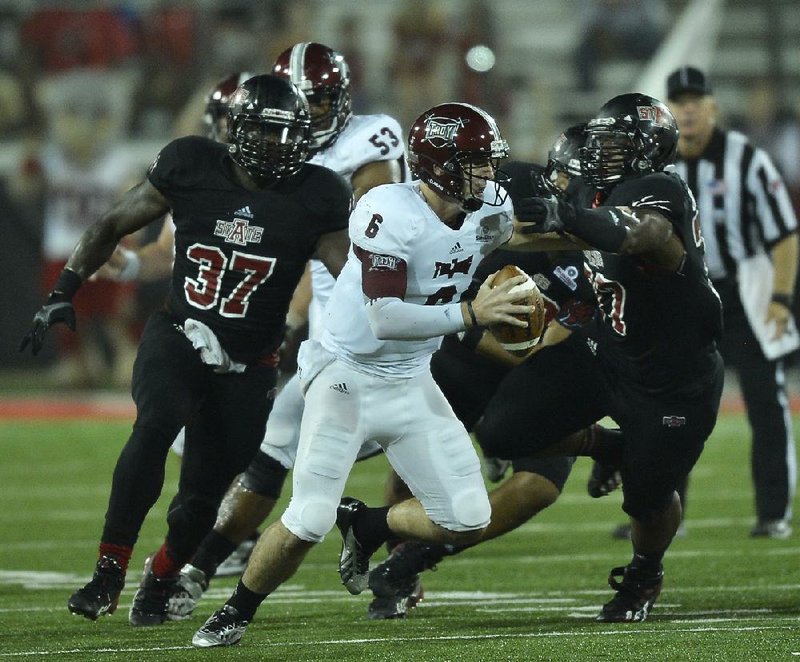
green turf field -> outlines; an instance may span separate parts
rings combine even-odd
[[[139,630],[127,624],[127,610],[144,556],[158,546],[163,536],[165,507],[176,485],[177,461],[170,461],[165,492],[145,525],[118,612],[95,623],[69,615],[66,606],[67,595],[90,578],[114,463],[129,428],[128,424],[84,421],[0,422],[0,659],[115,660],[460,660],[800,660],[800,531],[787,541],[749,539],[753,508],[744,418],[726,414],[721,421],[695,471],[689,495],[688,536],[675,541],[667,558],[665,588],[650,619],[643,624],[607,625],[592,621],[599,607],[611,594],[605,583],[609,568],[629,561],[629,544],[611,540],[609,530],[620,521],[619,494],[594,502],[584,492],[588,461],[580,460],[559,503],[513,534],[445,560],[436,572],[425,575],[426,600],[404,621],[375,622],[365,619],[369,596],[350,596],[339,583],[336,567],[340,542],[335,532],[313,552],[294,578],[267,600],[239,646],[230,649],[194,650],[189,643],[194,630],[227,598],[235,579],[216,580],[192,620]],[[380,502],[385,465],[382,457],[357,466],[347,491],[372,503]]]

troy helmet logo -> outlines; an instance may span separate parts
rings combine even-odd
[[[422,142],[429,142],[435,147],[442,147],[454,142],[457,131],[465,125],[468,120],[462,118],[458,119],[454,119],[434,116],[430,117],[425,120],[426,132]]]

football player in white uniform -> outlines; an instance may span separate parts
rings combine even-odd
[[[494,180],[499,160],[508,156],[508,146],[491,115],[464,103],[447,103],[432,107],[417,119],[409,134],[408,150],[412,171],[422,181],[376,187],[362,197],[350,218],[351,251],[326,308],[322,339],[310,339],[301,346],[298,365],[306,402],[293,478],[293,496],[283,516],[264,532],[233,595],[195,634],[191,643],[201,648],[237,644],[261,602],[296,571],[309,549],[337,523],[344,539],[339,571],[344,584],[355,595],[366,587],[369,556],[390,536],[457,544],[475,540],[490,521],[490,507],[477,456],[467,432],[433,380],[428,365],[443,336],[475,325],[526,324],[512,315],[530,313],[533,307],[513,302],[520,295],[508,292],[525,279],[517,276],[492,289],[490,275],[473,300],[460,302],[482,257],[512,238],[513,211],[505,191]],[[364,441],[376,441],[416,497],[388,507],[367,509],[361,501],[341,498],[350,470]]]

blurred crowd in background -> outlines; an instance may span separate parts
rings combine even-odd
[[[571,17],[570,30],[550,37],[564,55],[558,68],[536,61],[520,62],[520,48],[509,43],[504,29],[511,14],[523,16],[528,0],[263,0],[257,3],[232,0],[130,0],[126,2],[23,2],[0,2],[0,220],[6,248],[0,334],[0,370],[0,388],[29,385],[18,370],[34,371],[43,384],[81,387],[127,385],[139,330],[150,311],[162,301],[165,285],[96,284],[107,289],[101,307],[79,317],[83,326],[75,336],[67,332],[34,362],[17,354],[17,343],[83,229],[92,223],[119,193],[139,179],[156,152],[174,136],[202,133],[203,98],[215,83],[235,71],[266,72],[278,53],[297,41],[320,41],[344,53],[352,72],[354,112],[388,112],[406,128],[423,108],[449,99],[471,102],[492,112],[508,138],[514,159],[542,160],[553,138],[564,128],[558,108],[569,104],[572,116],[590,116],[605,98],[629,89],[610,88],[601,68],[607,63],[646,64],[686,2],[681,0],[563,0],[560,10]],[[726,126],[742,128],[777,160],[796,201],[800,201],[800,103],[782,90],[778,79],[765,78],[742,90],[743,103],[733,112],[723,110]],[[575,94],[568,97],[547,91],[556,78]],[[530,24],[530,34],[545,41],[549,35]],[[153,239],[145,231],[136,241]]]

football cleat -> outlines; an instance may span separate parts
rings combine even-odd
[[[216,571],[215,576],[219,577],[240,576],[244,571],[258,539],[258,534],[255,537],[244,541],[219,565]]]
[[[215,612],[195,634],[192,638],[192,645],[196,647],[208,647],[233,646],[240,641],[245,632],[249,622],[241,617],[237,609],[225,603],[222,608]]]
[[[91,581],[71,595],[68,601],[68,610],[75,615],[81,615],[93,621],[106,614],[112,614],[117,608],[119,597],[125,581],[125,572],[114,557],[103,555],[98,561]]]
[[[595,460],[593,463],[590,475],[587,484],[587,490],[590,497],[595,498],[606,496],[620,487],[622,483],[620,473],[618,467],[610,465],[603,464]]]
[[[775,539],[786,539],[790,537],[792,533],[792,527],[786,519],[775,519],[773,520],[759,520],[750,531],[750,537],[765,537]]]
[[[168,620],[184,620],[190,617],[208,586],[209,582],[204,572],[190,564],[186,564],[181,570],[177,581],[168,599],[167,616]]]
[[[129,611],[129,623],[133,626],[152,626],[162,624],[167,620],[168,604],[170,597],[174,592],[178,582],[178,577],[157,578],[152,570],[152,555],[146,559],[142,577]]]
[[[368,609],[368,615],[372,620],[402,618],[423,599],[424,594],[418,574],[428,569],[435,569],[435,565],[447,552],[445,546],[405,542],[395,547],[389,557],[371,571],[369,575],[369,588],[373,591],[374,598]]]
[[[342,535],[342,546],[339,565],[339,573],[343,584],[351,594],[358,595],[366,589],[368,584],[369,562],[371,554],[366,551],[356,537],[353,528],[354,519],[359,512],[366,510],[367,506],[362,501],[349,497],[344,497],[337,509],[336,523]]]
[[[411,587],[392,592],[387,591],[387,595],[377,594],[384,591],[380,586],[373,587],[370,581],[370,587],[373,591],[374,597],[368,608],[368,618],[375,620],[383,620],[405,618],[410,610],[414,608],[424,597],[424,592],[418,574],[416,580]]]
[[[630,566],[612,568],[608,580],[609,586],[618,593],[604,605],[596,620],[602,622],[637,622],[646,620],[661,590],[663,582],[663,570],[655,576],[646,576],[631,570]]]

